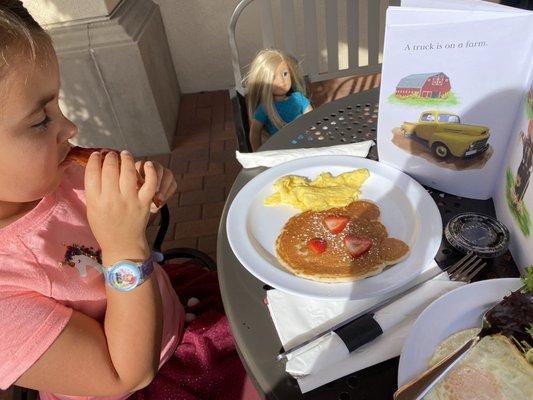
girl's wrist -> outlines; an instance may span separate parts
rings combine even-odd
[[[149,258],[151,252],[149,247],[147,243],[142,243],[137,245],[120,248],[115,247],[112,249],[106,250],[102,249],[102,260],[103,266],[110,266],[122,260],[130,260],[136,262],[140,262],[145,260]]]

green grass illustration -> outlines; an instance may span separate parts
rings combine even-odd
[[[528,97],[530,96],[526,97],[526,107],[527,115],[529,120],[533,118],[533,97]]]
[[[440,98],[435,98],[421,97],[418,95],[413,94],[408,96],[399,96],[394,93],[389,96],[389,103],[396,104],[402,104],[414,106],[434,106],[451,105],[455,105],[459,104],[459,97],[452,92],[450,92]]]
[[[506,194],[507,202],[509,209],[515,220],[518,224],[521,230],[526,237],[528,237],[530,233],[530,227],[531,223],[528,211],[525,205],[522,200],[518,205],[513,200],[513,194],[515,182],[515,178],[510,168],[508,168],[506,172]]]

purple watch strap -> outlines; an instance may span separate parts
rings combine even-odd
[[[142,275],[142,281],[146,280],[149,275],[153,272],[154,268],[154,262],[159,262],[163,261],[164,258],[162,253],[154,251],[152,251],[150,256],[147,260],[143,262],[140,268]]]

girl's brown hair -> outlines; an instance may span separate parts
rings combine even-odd
[[[19,60],[35,61],[37,56],[49,54],[53,48],[51,38],[41,26],[37,23],[24,6],[21,0],[2,0],[0,4],[0,79],[5,76],[10,64],[14,59]]]

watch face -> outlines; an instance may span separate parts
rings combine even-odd
[[[136,267],[132,265],[125,263],[121,263],[113,267],[109,273],[109,284],[114,288],[120,291],[129,291],[133,289],[138,286],[141,279],[140,270]]]

